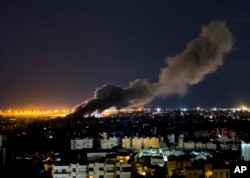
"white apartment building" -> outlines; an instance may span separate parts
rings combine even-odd
[[[241,154],[244,160],[246,161],[250,161],[250,143],[244,142],[246,141],[241,140]]]
[[[211,142],[204,143],[200,142],[195,142],[191,141],[187,142],[184,142],[184,134],[180,134],[179,138],[178,139],[178,147],[182,149],[194,149],[192,150],[199,149],[203,149],[216,150],[217,148],[216,144]]]
[[[169,134],[168,136],[167,134],[167,139],[169,143],[170,144],[174,144],[175,142],[175,135],[173,134]]]
[[[90,163],[86,165],[75,164],[63,165],[52,165],[52,177],[55,178],[115,178],[131,178],[131,164],[111,163],[100,163],[96,162],[94,163]]]
[[[120,138],[118,137],[109,137],[110,143],[112,147],[114,147],[120,145]]]
[[[151,165],[158,165],[162,167],[163,167],[165,162],[164,163],[164,159],[163,156],[152,156],[151,155],[150,160]]]
[[[110,140],[108,139],[101,139],[100,143],[101,141],[101,149],[111,149],[112,148],[110,142]]]
[[[79,139],[72,139],[71,142],[71,150],[78,150],[88,148],[90,149],[93,148],[93,138],[85,138],[81,139],[77,138]]]
[[[108,137],[110,138],[101,139],[101,148],[104,149],[110,149],[114,147],[119,145],[119,138],[117,137]]]
[[[184,149],[195,149],[195,142],[191,141],[187,142],[184,142]]]
[[[210,150],[216,150],[217,148],[216,144],[211,142],[207,142],[209,143],[206,143],[206,148]]]
[[[206,144],[201,142],[196,142],[195,145],[196,149],[201,149],[202,150],[206,149]]]

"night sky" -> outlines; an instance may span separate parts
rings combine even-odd
[[[243,104],[250,106],[250,1],[217,0],[195,0],[183,1],[179,0],[159,1],[149,1],[145,0],[135,1],[115,0],[111,1],[95,0],[88,1],[76,0],[0,0],[0,109],[17,108],[34,108],[39,107],[46,108],[73,107],[92,97],[96,89],[106,84],[112,84],[122,87],[127,87],[132,80],[143,77],[153,83],[157,81],[160,69],[166,66],[166,57],[175,56],[186,48],[187,43],[199,35],[202,26],[214,20],[223,20],[233,34],[235,42],[232,50],[225,56],[223,65],[215,72],[206,76],[203,81],[190,87],[187,94],[183,96],[176,95],[167,97],[161,97],[150,103],[149,107],[185,107],[189,108],[198,106],[203,107],[236,107]]]

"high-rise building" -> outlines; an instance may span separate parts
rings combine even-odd
[[[241,154],[244,160],[246,161],[250,161],[250,143],[248,142],[244,142],[246,141],[241,140]]]

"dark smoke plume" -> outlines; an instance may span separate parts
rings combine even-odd
[[[76,112],[82,114],[89,114],[95,111],[99,111],[100,112],[111,107],[115,107],[118,109],[134,106],[143,106],[158,97],[164,97],[172,95],[185,95],[189,86],[194,85],[202,81],[206,75],[215,72],[223,63],[224,55],[232,49],[233,45],[233,36],[223,21],[212,21],[206,26],[202,27],[202,30],[199,36],[188,43],[185,50],[173,57],[168,57],[166,60],[166,67],[162,68],[160,73],[158,82],[151,84],[145,79],[137,79],[130,83],[130,84],[127,88],[123,88],[112,85],[105,85],[95,91],[94,97],[77,106]]]

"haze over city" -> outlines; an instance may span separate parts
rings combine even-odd
[[[146,105],[150,107],[214,107],[236,107],[242,105],[250,105],[248,92],[250,88],[249,80],[250,72],[249,49],[250,41],[247,35],[250,29],[249,2],[243,2],[229,1],[225,2],[209,1],[168,1],[157,3],[150,1],[111,1],[107,2],[97,1],[32,1],[18,2],[5,0],[0,2],[0,26],[1,49],[0,56],[0,109],[19,108],[72,108],[86,101],[91,101],[96,89],[108,84],[124,94],[124,90],[137,86],[141,89],[138,97],[133,91],[130,100],[124,99],[129,95],[125,92],[124,98],[119,99],[118,107],[126,107],[132,105]],[[189,68],[190,64],[188,59],[196,47],[200,48],[204,43],[199,41],[200,37],[215,39],[212,43],[205,41],[206,47],[205,53],[199,54],[197,58],[191,58],[191,62],[197,59],[204,61],[213,61],[213,63],[203,63],[203,65],[193,65]],[[194,43],[203,43],[195,46]]]

